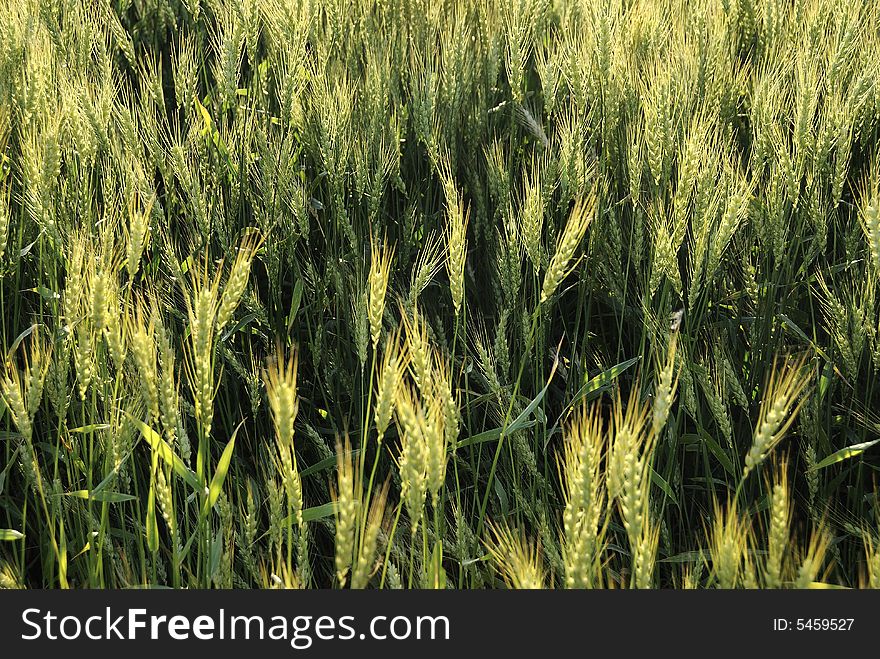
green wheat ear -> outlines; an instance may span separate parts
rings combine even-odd
[[[4,186],[0,188],[0,264],[2,264],[3,258],[7,248],[9,239],[10,222],[11,220],[8,199],[8,192]]]
[[[597,211],[598,202],[595,192],[584,200],[578,201],[571,213],[563,231],[557,242],[557,246],[544,277],[541,293],[541,303],[546,302],[554,293],[562,281],[570,272],[574,266],[571,262],[573,257]]]
[[[368,280],[368,312],[370,331],[374,350],[378,344],[381,334],[383,313],[384,313],[386,293],[394,254],[394,248],[388,246],[386,242],[381,246],[371,238],[371,256]]]
[[[257,230],[252,229],[247,231],[238,248],[225,285],[222,290],[216,317],[217,331],[221,332],[231,318],[232,314],[237,307],[245,291],[253,260],[265,239],[259,235]]]
[[[876,171],[872,172],[871,180],[863,187],[862,196],[862,201],[859,218],[867,243],[872,265],[875,273],[880,273],[880,168],[875,166]]]
[[[349,572],[354,561],[356,531],[360,514],[361,496],[360,473],[353,458],[350,441],[347,435],[342,443],[337,440],[336,453],[337,467],[336,484],[331,486],[331,496],[334,503],[334,512],[336,521],[335,536],[335,561],[336,577],[340,587],[345,587]]]
[[[428,491],[428,459],[429,423],[421,401],[411,387],[405,386],[398,391],[398,396],[395,402],[395,416],[400,434],[400,451],[397,462],[401,483],[401,497],[409,515],[412,533],[414,534],[424,514],[425,499]]]
[[[770,521],[768,533],[768,548],[765,569],[765,580],[767,588],[779,588],[787,580],[792,516],[793,508],[788,477],[787,460],[783,457],[778,461],[775,478],[768,484],[770,493]]]
[[[725,507],[715,500],[712,526],[708,531],[707,543],[711,562],[711,572],[715,582],[719,588],[728,589],[736,588],[741,585],[746,567],[745,558],[748,548],[750,528],[738,510],[735,500],[731,500]]]
[[[762,394],[763,398],[751,447],[745,459],[744,477],[764,461],[767,456],[782,439],[794,420],[802,401],[800,397],[809,382],[805,372],[806,356],[798,360],[781,366],[775,359],[769,378]]]
[[[446,205],[445,256],[445,263],[449,281],[449,285],[456,316],[460,314],[464,300],[464,274],[466,255],[466,237],[470,214],[470,208],[466,207],[464,200],[453,179],[452,169],[448,156],[444,156],[438,164],[438,171],[442,181]]]
[[[880,542],[871,531],[865,530],[863,536],[866,558],[866,576],[865,585],[872,589],[876,589],[880,588]]]
[[[529,540],[506,524],[496,524],[489,523],[489,530],[490,538],[485,542],[488,551],[508,587],[515,589],[542,589],[547,587],[545,572],[542,562],[542,554],[540,544]]]
[[[413,353],[411,345],[408,353],[403,350],[399,334],[395,333],[389,337],[384,346],[381,362],[377,367],[378,379],[374,416],[379,442],[382,442],[391,421],[394,410],[394,406],[404,382],[404,376],[407,363],[407,357]]]
[[[566,429],[562,454],[557,463],[563,490],[565,506],[562,517],[562,539],[566,588],[587,588],[597,586],[601,580],[597,574],[603,548],[604,529],[602,521],[606,508],[606,471],[601,464],[606,454],[607,439],[600,407],[595,405],[588,409],[583,408],[576,412]]]

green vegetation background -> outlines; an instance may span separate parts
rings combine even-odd
[[[869,0],[375,0],[5,0],[0,7],[0,387],[0,585],[7,587],[500,587],[808,587],[880,585],[877,498],[880,228],[880,8]]]

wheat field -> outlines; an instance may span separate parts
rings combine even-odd
[[[880,430],[880,127],[880,5],[868,0],[229,0],[1,0],[0,16],[0,587],[9,588],[791,588],[880,587],[880,527],[877,483]]]

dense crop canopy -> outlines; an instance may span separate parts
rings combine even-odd
[[[153,583],[181,587],[751,587],[880,586],[877,461],[880,426],[880,126],[880,3],[862,0],[1,0],[0,19],[0,587],[118,587]]]

